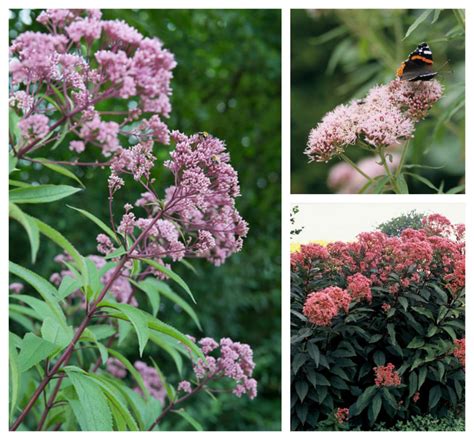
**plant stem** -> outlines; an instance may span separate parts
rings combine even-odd
[[[60,376],[56,383],[55,387],[50,396],[46,404],[37,428],[37,432],[42,430],[48,414],[50,410],[53,406],[54,405],[54,401],[61,387],[62,382],[65,376],[63,375],[61,376]]]
[[[363,171],[347,156],[343,153],[341,153],[340,156],[343,160],[347,163],[359,173],[367,179],[370,183],[374,183],[374,180]]]
[[[94,315],[97,310],[98,306],[117,278],[120,276],[125,264],[131,256],[133,251],[146,236],[151,229],[161,217],[166,210],[161,210],[150,223],[142,232],[126,253],[118,263],[114,270],[110,279],[101,292],[96,301],[92,303],[90,308],[85,317],[76,331],[73,338],[51,370],[47,372],[45,376],[38,386],[27,404],[10,428],[11,432],[17,430],[20,425],[28,414],[39,397],[52,378],[58,371],[63,366],[67,364],[74,350],[75,345],[78,341],[89,324]]]
[[[164,418],[170,411],[174,409],[174,407],[185,401],[195,394],[203,389],[207,382],[205,381],[195,387],[192,391],[174,402],[170,402],[168,405],[155,420],[146,431],[152,431]]]
[[[386,173],[390,180],[392,187],[393,191],[398,194],[402,193],[401,192],[396,181],[396,179],[390,170],[390,169],[387,163],[384,151],[383,152],[383,147],[378,147],[377,151],[381,159],[384,168]]]
[[[403,168],[405,160],[406,160],[406,156],[408,149],[409,144],[409,140],[407,140],[404,145],[403,147],[401,156],[399,164],[396,171],[395,176],[398,178]]]

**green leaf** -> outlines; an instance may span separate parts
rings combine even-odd
[[[51,311],[65,329],[67,327],[66,320],[63,312],[58,303],[57,299],[58,295],[55,287],[51,283],[30,270],[11,262],[10,261],[9,266],[10,272],[22,279],[36,289],[41,296],[48,305]]]
[[[156,316],[158,312],[160,303],[160,295],[157,288],[146,281],[147,279],[143,280],[145,281],[139,282],[135,282],[134,280],[130,280],[131,284],[132,284],[141,290],[145,293],[152,308],[152,316]]]
[[[406,348],[413,349],[419,348],[423,346],[425,342],[423,338],[419,336],[415,336],[410,342]]]
[[[21,137],[21,134],[18,123],[19,125],[20,118],[18,114],[11,108],[9,108],[9,132],[12,136],[14,141],[14,145],[12,146],[16,146],[19,142]],[[12,151],[8,154],[12,156]]]
[[[31,186],[27,188],[19,188],[9,191],[10,201],[17,204],[26,203],[31,204],[48,203],[62,199],[80,191],[82,189],[64,185],[55,185],[47,184],[45,185]]]
[[[427,368],[424,366],[419,369],[418,378],[418,384],[417,389],[420,390],[421,388],[421,387],[425,381],[427,374]]]
[[[41,334],[44,339],[54,344],[61,349],[67,346],[71,341],[74,335],[72,327],[68,326],[66,331],[58,322],[50,317],[46,317],[43,322],[41,329]]]
[[[143,379],[141,375],[125,356],[118,352],[114,350],[109,348],[108,351],[110,355],[114,357],[120,361],[130,373],[142,391],[144,396],[148,400],[150,396],[149,392],[143,381]]]
[[[47,358],[52,354],[57,351],[59,347],[56,345],[39,337],[32,333],[27,333],[23,339],[21,350],[18,357],[18,361],[20,372],[26,371],[43,360]]]
[[[199,422],[183,409],[178,409],[180,410],[173,410],[172,412],[179,415],[185,420],[197,431],[203,431],[203,427],[202,426]]]
[[[304,400],[308,392],[309,388],[308,383],[304,381],[297,381],[295,385],[296,392],[301,402]]]
[[[60,285],[58,289],[58,297],[63,300],[71,294],[76,291],[82,287],[82,283],[78,280],[69,276],[65,276],[62,280]]]
[[[319,349],[315,344],[309,343],[307,345],[308,353],[310,356],[314,361],[316,368],[320,367],[319,366],[320,358],[320,353]]]
[[[202,352],[190,339],[178,330],[147,313],[131,306],[127,306],[133,308],[137,312],[141,314],[144,319],[146,317],[148,328],[167,335],[179,341],[189,348],[192,352],[200,358],[204,359]],[[98,307],[107,307],[118,310],[118,313],[109,313],[110,316],[128,320],[127,315],[122,311],[118,309],[127,305],[123,304],[117,304],[106,301],[103,301],[98,304]]]
[[[408,307],[408,300],[404,297],[400,297],[399,296],[398,301],[402,306],[405,311],[407,311]]]
[[[450,336],[453,341],[457,338],[456,334],[452,327],[446,326],[442,326],[441,328]]]
[[[41,163],[45,167],[50,169],[55,172],[64,176],[72,179],[76,181],[82,188],[86,188],[85,187],[81,180],[72,172],[68,169],[61,165],[50,162],[48,159],[44,158],[35,158],[36,161]]]
[[[438,192],[438,188],[435,186],[426,178],[417,174],[411,173],[406,173],[404,174],[409,175],[419,181],[424,184],[431,189],[433,189],[437,194]]]
[[[193,295],[191,291],[187,285],[182,278],[171,270],[160,264],[155,261],[148,259],[143,259],[142,261],[158,270],[167,276],[181,286],[191,298],[194,303],[196,303]]]
[[[409,191],[408,186],[404,177],[401,173],[396,179],[397,185],[400,190],[400,193],[403,194],[409,194]]]
[[[174,292],[165,282],[158,280],[154,278],[148,278],[138,284],[138,287],[147,293],[145,289],[149,289],[154,287],[157,291],[167,298],[172,301],[176,304],[191,317],[199,329],[202,330],[198,317],[190,305]],[[146,295],[150,298],[149,294]]]
[[[360,414],[369,404],[371,400],[377,391],[377,386],[373,385],[365,389],[363,393],[359,396],[357,400],[350,408],[351,415],[356,416]]]
[[[385,355],[382,351],[376,351],[373,357],[375,364],[378,366],[384,365],[386,360]]]
[[[409,376],[409,393],[408,397],[412,397],[418,389],[418,385],[417,374],[415,371],[412,371]]]
[[[387,330],[390,338],[390,341],[391,345],[396,346],[398,345],[396,338],[396,334],[395,330],[394,325],[393,323],[389,323],[387,326]]]
[[[141,357],[150,336],[150,332],[148,326],[148,320],[144,313],[139,309],[128,304],[112,303],[107,303],[106,306],[122,312],[134,328],[138,339],[140,356]],[[105,306],[104,302],[99,304],[102,306]]]
[[[183,362],[181,356],[176,347],[172,346],[172,344],[165,339],[170,337],[154,331],[151,331],[150,340],[155,344],[160,347],[168,353],[173,360],[179,373],[181,376],[182,372]],[[169,339],[176,343],[172,338]]]
[[[404,39],[408,38],[418,27],[421,24],[426,20],[433,11],[434,10],[428,9],[424,11],[423,11],[414,22],[408,29],[404,37]]]
[[[430,410],[435,407],[438,403],[442,395],[441,387],[438,385],[436,385],[430,389],[429,396],[429,408]]]
[[[18,338],[18,336],[10,332],[9,337],[9,368],[10,376],[9,374],[10,394],[10,420],[13,419],[14,413],[16,408],[21,380],[20,364],[19,364],[17,351],[15,347],[14,339]]]
[[[369,407],[368,414],[369,422],[371,426],[375,423],[380,412],[382,404],[382,400],[381,395],[377,393],[374,398],[373,398]]]
[[[294,374],[296,374],[299,370],[305,363],[308,358],[306,354],[302,353],[297,353],[294,357],[292,361],[292,369]]]
[[[73,410],[83,431],[112,431],[113,427],[112,422],[112,415],[105,396],[100,386],[81,370],[76,367],[64,367],[65,371],[76,391],[80,404],[79,408],[73,406]],[[77,411],[80,410],[80,415]]]
[[[94,215],[85,210],[81,209],[69,205],[65,205],[69,208],[74,210],[78,212],[82,215],[90,220],[98,226],[111,238],[117,243],[120,244],[120,242],[111,228],[107,226],[104,222]]]
[[[82,274],[86,277],[86,268],[84,259],[80,253],[76,249],[63,235],[52,227],[47,224],[36,218],[29,217],[34,220],[40,232],[51,240],[64,250],[68,254],[69,254]],[[87,278],[84,279],[84,284],[87,284]]]
[[[40,238],[39,231],[34,221],[26,214],[16,205],[12,203],[9,203],[9,217],[10,217],[18,221],[23,227],[27,233],[29,239],[31,250],[31,258],[33,263],[35,263],[37,253],[39,248]]]

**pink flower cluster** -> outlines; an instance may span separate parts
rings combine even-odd
[[[461,338],[463,339],[455,339],[454,344],[455,342],[455,348],[453,352],[453,354],[458,360],[464,369],[465,367],[465,338]]]
[[[134,204],[146,211],[147,217],[136,217],[134,213],[127,209],[117,229],[119,233],[135,239],[143,230],[147,229],[155,216],[161,214],[160,218],[149,231],[146,238],[136,250],[136,256],[142,258],[152,258],[162,262],[166,258],[176,261],[188,256],[204,258],[217,265],[221,264],[231,255],[240,250],[249,227],[235,208],[235,199],[240,193],[237,173],[229,162],[230,158],[222,141],[210,135],[197,134],[189,137],[175,130],[170,136],[176,143],[176,149],[170,153],[170,159],[164,163],[174,176],[174,184],[166,189],[161,211],[159,211],[159,199],[153,188],[154,179],[150,175],[156,159],[153,155],[151,142],[142,142],[129,149],[120,149],[111,162],[111,175],[109,179],[109,188],[111,196],[125,184],[123,176],[128,174],[141,183],[147,191]],[[114,249],[101,236],[99,246],[106,254]]]
[[[356,144],[358,140],[375,147],[386,147],[397,144],[413,135],[415,123],[424,117],[435,102],[441,98],[443,91],[439,81],[409,82],[396,79],[385,85],[373,87],[364,99],[352,102],[347,105],[340,105],[325,115],[320,123],[311,130],[305,152],[310,161],[326,162],[344,152],[347,146]]]
[[[349,416],[349,409],[347,408],[338,408],[335,415],[337,423],[341,424],[348,420]]]
[[[321,326],[329,326],[333,318],[338,314],[341,309],[347,313],[351,302],[351,298],[347,291],[337,287],[329,287],[320,291],[310,293],[307,297],[303,309],[303,313],[311,323]]]
[[[374,367],[373,369],[375,373],[375,377],[374,382],[377,387],[393,387],[401,385],[401,380],[399,375],[395,370],[394,372],[395,367],[391,362],[385,365],[387,366],[382,366]]]
[[[194,362],[193,369],[198,382],[205,381],[206,383],[212,380],[217,380],[221,378],[228,378],[235,382],[232,393],[238,397],[240,397],[245,394],[251,399],[255,398],[257,394],[257,381],[252,377],[255,366],[253,359],[253,352],[249,345],[233,341],[229,338],[223,338],[218,342],[211,338],[207,337],[198,341],[206,360],[198,359]],[[187,385],[183,384],[181,388],[186,392]],[[214,352],[219,349],[218,355]],[[193,337],[189,339],[196,341]]]
[[[176,65],[173,54],[164,48],[161,41],[156,38],[145,38],[134,28],[120,20],[102,20],[100,10],[84,10],[50,9],[41,13],[37,21],[46,27],[48,33],[34,32],[23,32],[10,45],[11,105],[24,113],[20,125],[24,145],[45,137],[49,132],[49,118],[58,120],[57,112],[67,117],[71,124],[72,130],[80,139],[81,144],[71,144],[71,150],[81,153],[87,145],[99,147],[106,157],[120,148],[120,136],[126,139],[133,135],[140,140],[152,140],[167,144],[168,134],[167,126],[160,120],[160,116],[168,117],[171,110],[170,100],[172,72]],[[102,119],[105,114],[96,109],[96,104],[108,98],[127,99],[134,97],[139,105],[133,109],[124,108],[122,121]],[[153,113],[152,117],[132,129],[126,125],[140,117],[143,112]],[[51,100],[55,102],[55,106],[50,105]]]
[[[156,369],[148,365],[144,362],[140,361],[137,361],[133,364],[142,377],[145,386],[148,390],[151,396],[158,400],[162,405],[166,398],[167,393],[165,388]],[[141,394],[143,393],[139,387],[135,387],[133,390]]]
[[[127,371],[125,367],[121,361],[116,358],[110,357],[107,360],[106,367],[107,371],[114,376],[120,379],[124,379],[127,374]]]

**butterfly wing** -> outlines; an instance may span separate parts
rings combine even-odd
[[[408,57],[401,65],[397,71],[397,76],[401,79],[411,81],[421,80],[426,81],[432,79],[438,73],[433,71],[432,63],[433,65],[432,53],[427,43],[421,43]]]

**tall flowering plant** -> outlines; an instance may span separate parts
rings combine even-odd
[[[164,321],[158,318],[160,297],[177,304],[201,330],[200,319],[189,302],[196,302],[188,284],[172,270],[176,262],[199,257],[217,266],[241,249],[249,227],[236,209],[235,200],[240,194],[239,182],[224,142],[205,132],[189,135],[169,129],[165,121],[171,111],[171,81],[176,58],[159,39],[146,37],[122,20],[103,20],[100,10],[44,10],[37,18],[47,32],[23,32],[10,45],[10,185],[10,218],[22,224],[30,240],[32,262],[36,260],[41,234],[63,249],[55,259],[59,270],[46,278],[11,261],[10,272],[17,280],[10,285],[11,320],[10,345],[10,429],[59,430],[156,430],[164,418],[174,412],[199,429],[200,424],[185,411],[184,403],[198,392],[229,392],[254,399],[257,393],[252,348],[224,337],[218,343],[208,336],[197,340],[170,325],[171,315]],[[95,238],[98,254],[86,256],[53,227],[26,213],[23,205],[54,202],[86,188],[70,167],[100,167],[107,182],[108,219],[101,219],[83,208],[71,208],[95,224],[99,232]],[[77,182],[83,189],[67,185],[34,185],[16,179],[25,162],[38,163]],[[170,355],[182,375],[182,357],[189,359],[194,374],[173,387],[154,358],[147,355],[149,345]],[[121,352],[126,336],[133,331],[137,336],[139,360],[132,364]],[[143,190],[138,200],[130,200],[123,206],[116,206],[117,193],[137,184]],[[173,184],[166,187],[154,177],[159,166],[170,172]],[[102,158],[90,163],[80,159],[84,151],[97,150]],[[76,159],[68,161],[54,160],[64,147],[72,151]],[[169,158],[162,164],[158,163],[156,150],[170,148]],[[109,111],[111,103],[123,110]],[[172,282],[187,299],[176,293]]]
[[[464,403],[464,311],[465,257],[464,224],[455,225],[441,215],[433,214],[422,218],[420,229],[405,228],[397,235],[390,236],[382,232],[364,232],[352,243],[335,242],[323,247],[315,244],[305,245],[291,256],[292,294],[292,430],[333,429],[372,429],[378,421],[391,425],[415,415],[443,416],[450,410],[458,411]]]

